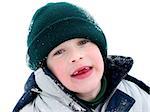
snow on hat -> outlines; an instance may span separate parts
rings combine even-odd
[[[89,13],[88,13],[84,10],[72,4],[64,2],[58,2],[56,3],[49,3],[42,7],[37,10],[33,16],[30,26],[29,31],[27,42],[28,49],[27,54],[27,58],[28,66],[33,70],[35,70],[42,66],[43,62],[44,61],[45,61],[50,51],[63,42],[74,38],[80,37],[88,39],[95,43],[99,48],[104,59],[107,55],[107,45],[104,33],[101,29],[96,23]]]

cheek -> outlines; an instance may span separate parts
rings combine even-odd
[[[95,67],[96,67],[98,71],[103,72],[104,66],[104,64],[102,56],[98,47],[96,46],[92,46],[90,50],[90,48],[87,50],[92,52],[88,52],[88,54],[92,61]]]
[[[63,72],[64,68],[64,63],[60,61],[58,62],[54,61],[56,62],[52,62],[51,67],[51,69],[54,74],[59,74]]]
[[[61,61],[62,60],[59,60],[55,61],[51,61],[50,65],[49,63],[49,68],[56,77],[60,80],[62,80],[64,75],[64,74],[68,74],[66,72],[66,68],[67,68],[66,64],[63,60]]]
[[[52,71],[53,73],[57,78],[65,87],[69,89],[71,84],[70,82],[70,78],[68,74],[67,69],[66,70],[67,66],[63,63],[59,64],[61,65],[56,64],[58,65],[54,65],[56,66],[52,68]]]
[[[98,52],[93,52],[93,56],[92,56],[95,62],[96,63],[101,66],[103,66],[104,62],[103,64],[103,59],[101,53],[100,52],[96,53]],[[94,56],[94,54],[95,54],[95,55]]]

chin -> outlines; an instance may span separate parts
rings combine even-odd
[[[99,89],[100,85],[100,81],[97,82],[89,83],[88,84],[84,86],[85,85],[80,85],[80,87],[79,87],[75,90],[74,91],[78,93],[88,93],[94,90]]]

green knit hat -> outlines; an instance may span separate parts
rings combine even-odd
[[[107,54],[107,45],[106,40],[104,34],[101,29],[95,22],[93,18],[84,10],[72,4],[64,2],[59,2],[55,3],[49,3],[42,7],[36,11],[33,17],[30,25],[27,43],[28,49],[27,54],[27,58],[28,66],[33,70],[35,70],[39,68],[46,59],[50,51],[57,46],[63,42],[74,38],[85,38],[90,40],[96,44],[99,48],[102,54],[103,58],[106,58]]]

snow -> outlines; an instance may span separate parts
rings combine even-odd
[[[122,1],[118,0],[100,0],[90,1],[86,2],[81,0],[80,1],[76,0],[64,0],[78,5],[89,11],[104,32],[107,38],[108,44],[108,54],[115,54],[129,56],[133,57],[134,61],[134,65],[132,71],[131,69],[130,74],[137,78],[143,81],[147,84],[150,85],[149,65],[150,61],[150,54],[149,50],[150,46],[149,42],[150,35],[149,31],[150,21],[150,14],[149,16],[150,5],[149,0],[126,0]],[[1,31],[0,36],[1,34],[0,41],[0,52],[1,50],[0,61],[1,71],[0,86],[1,90],[0,95],[0,112],[11,112],[13,108],[23,93],[24,85],[28,77],[32,71],[27,67],[26,58],[27,44],[26,44],[28,32],[29,25],[31,21],[32,16],[36,10],[40,7],[44,5],[48,2],[54,2],[54,0],[40,0],[35,2],[35,0],[27,0],[23,1],[17,0],[10,1],[6,0],[3,0],[0,5],[0,12],[1,16],[0,25]],[[61,0],[55,0],[58,1],[63,1]]]

